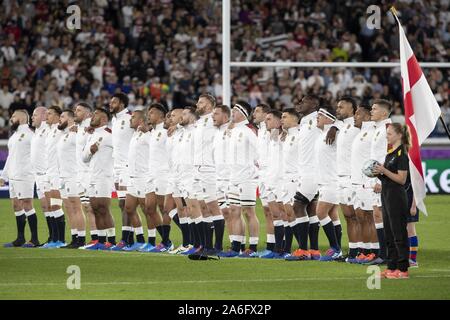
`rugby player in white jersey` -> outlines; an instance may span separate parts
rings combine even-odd
[[[0,180],[0,186],[4,186],[6,181],[9,181],[9,193],[16,219],[17,231],[17,237],[14,241],[4,244],[4,247],[20,247],[25,245],[25,229],[26,221],[28,220],[31,232],[31,240],[26,247],[35,247],[39,245],[37,223],[37,219],[33,205],[34,180],[33,169],[31,163],[31,141],[33,136],[33,132],[29,127],[29,116],[26,110],[18,109],[12,115],[10,121],[13,134],[8,141],[8,155]]]
[[[46,124],[50,126],[50,131],[47,136],[46,141],[46,150],[48,162],[47,170],[46,174],[48,178],[50,186],[50,191],[45,193],[46,198],[49,200],[50,206],[52,225],[53,230],[52,235],[52,241],[42,246],[41,248],[58,248],[66,245],[65,240],[65,217],[62,208],[62,200],[60,192],[61,180],[59,174],[59,169],[56,146],[63,133],[58,128],[60,116],[62,112],[61,108],[58,106],[52,106],[48,108]]]
[[[178,169],[179,160],[181,155],[180,146],[181,148],[181,140],[184,130],[181,124],[183,120],[183,109],[177,108],[170,112],[170,127],[168,130],[168,136],[167,145],[169,157],[169,181],[168,192],[171,192],[173,199],[175,203],[181,231],[182,235],[182,244],[168,253],[173,254],[180,254],[192,249],[193,237],[193,222],[189,217],[186,204],[183,198],[184,194],[179,180]]]
[[[219,251],[223,251],[223,244],[222,244],[224,228],[223,224],[227,225],[228,235],[232,235],[229,205],[227,198],[227,192],[230,176],[230,169],[227,163],[227,156],[229,145],[229,136],[227,133],[227,128],[229,127],[230,123],[231,112],[229,107],[225,105],[216,105],[213,112],[213,120],[214,126],[218,129],[215,134],[213,144],[213,152],[214,164],[216,172],[217,182],[216,181],[217,198],[218,204],[221,210],[224,220],[214,220],[214,228],[216,235],[215,249]],[[222,234],[218,234],[221,230]],[[229,242],[232,242],[231,237]]]
[[[294,199],[299,182],[299,143],[300,139],[299,132],[299,126],[300,116],[294,108],[283,109],[281,121],[282,128],[284,132],[282,139],[282,173],[281,177],[283,187],[282,196],[278,201],[283,203],[286,212],[288,223],[285,227],[285,242],[284,253],[291,253],[292,241],[294,235],[300,247],[291,254],[285,257],[289,260],[298,260],[309,259],[309,253],[307,249],[308,228],[302,228],[304,223],[309,221],[307,216],[297,219],[293,207]]]
[[[284,222],[287,222],[287,218],[284,206],[278,199],[282,199],[283,193],[283,182],[279,180],[283,173],[282,168],[282,154],[283,140],[282,142],[283,133],[281,123],[282,113],[277,110],[270,110],[266,116],[265,122],[266,128],[269,132],[267,170],[265,183],[266,191],[266,198],[270,212],[274,227],[274,246],[273,250],[268,250],[259,255],[263,259],[284,258],[288,253],[284,252],[284,248],[283,241],[285,233],[284,232]]]
[[[57,154],[59,169],[59,174],[61,181],[61,187],[60,191],[63,199],[63,203],[67,214],[71,230],[72,241],[64,248],[69,248],[76,249],[85,245],[85,218],[82,211],[79,195],[77,176],[76,137],[76,133],[69,129],[75,125],[74,120],[74,112],[71,110],[64,110],[60,117],[58,128],[63,134],[57,144]]]
[[[299,183],[296,194],[294,198],[294,210],[296,218],[303,219],[308,216],[308,221],[304,220],[299,223],[301,229],[308,229],[308,233],[310,242],[310,251],[309,249],[310,258],[314,260],[319,260],[321,256],[319,249],[318,237],[319,231],[319,221],[316,214],[318,187],[316,173],[315,148],[316,142],[321,133],[320,129],[317,126],[317,111],[319,107],[320,100],[318,96],[314,95],[306,95],[295,107],[297,112],[301,115],[301,119],[299,127]],[[300,256],[299,260],[306,258],[309,256]]]
[[[161,215],[169,215],[164,206],[165,196],[167,195],[169,170],[167,144],[167,129],[164,128],[165,117],[167,110],[164,106],[159,103],[152,103],[149,108],[147,115],[148,123],[151,128],[149,135],[149,147],[148,160],[149,173],[146,184],[145,210],[148,221],[148,236],[149,242],[139,250],[145,252],[165,252],[173,249],[173,245],[169,238],[170,234],[170,224],[163,224],[163,219]],[[156,245],[156,232],[157,230],[162,239],[160,244]],[[158,208],[161,213],[158,212]]]
[[[350,166],[351,164],[351,178],[352,196],[353,205],[359,227],[359,255],[355,258],[348,258],[345,262],[352,263],[356,263],[368,260],[374,260],[366,257],[372,254],[371,249],[372,242],[378,243],[373,217],[374,196],[372,186],[374,184],[369,182],[372,179],[363,174],[362,169],[364,163],[370,159],[370,151],[374,130],[375,132],[375,123],[370,121],[371,117],[370,112],[372,107],[364,105],[359,105],[355,113],[355,126],[359,131],[352,144]]]
[[[353,206],[351,182],[351,152],[352,144],[359,131],[354,125],[355,120],[354,115],[357,106],[355,100],[351,97],[344,96],[338,99],[336,111],[336,116],[338,120],[335,124],[339,130],[336,140],[337,156],[337,169],[340,207],[344,215],[347,225],[347,231],[349,246],[348,258],[352,259],[356,258],[358,251],[358,243],[360,240],[359,224],[357,223],[355,211]],[[335,228],[341,228],[341,226],[335,226]],[[338,244],[341,245],[338,236]],[[338,235],[339,230],[336,230]]]
[[[40,106],[34,109],[32,117],[32,126],[36,129],[31,142],[31,162],[35,179],[37,195],[47,223],[48,231],[49,235],[46,243],[51,242],[52,236],[52,226],[48,199],[45,198],[45,192],[49,192],[49,187],[50,187],[48,179],[46,175],[47,167],[47,154],[45,151],[46,147],[45,143],[49,128],[46,122],[47,112],[47,108]]]
[[[258,187],[259,189],[259,197],[262,204],[265,217],[266,227],[266,250],[257,253],[261,256],[268,254],[274,250],[275,239],[274,234],[274,227],[270,210],[268,205],[267,196],[267,179],[268,163],[270,156],[268,152],[268,149],[270,141],[270,132],[267,128],[265,123],[266,117],[271,108],[265,104],[258,104],[253,111],[253,122],[258,128],[258,157],[259,179]]]
[[[149,155],[149,147],[150,133],[147,128],[146,110],[134,110],[132,113],[129,126],[135,131],[130,142],[128,158],[129,183],[127,189],[127,193],[125,201],[125,209],[128,216],[128,220],[132,226],[136,236],[136,242],[123,248],[122,251],[136,251],[144,247],[145,241],[141,219],[137,211],[138,206],[145,214],[145,199],[147,183],[147,179],[149,172],[149,167],[148,163]],[[148,227],[150,222],[146,215]]]
[[[180,130],[179,137],[175,142],[175,147],[172,154],[177,156],[172,159],[177,178],[173,180],[174,182],[174,196],[177,202],[182,199],[187,199],[192,191],[192,186],[194,182],[194,140],[193,135],[195,122],[199,118],[194,107],[186,107],[182,113],[182,119],[180,123],[181,128],[176,130]],[[189,206],[189,202],[186,200],[187,207],[188,221],[189,228],[191,232],[191,246],[181,254],[186,255],[192,254],[197,251],[201,250],[200,227],[201,227],[199,223],[202,219],[195,219]],[[175,195],[180,195],[180,197],[176,197]]]
[[[114,221],[110,210],[111,200],[111,195],[114,185],[113,164],[111,160],[113,155],[112,135],[111,130],[107,126],[111,116],[109,112],[106,108],[96,108],[91,119],[90,126],[95,129],[89,136],[83,151],[83,162],[88,163],[91,174],[89,193],[90,203],[94,213],[99,237],[98,243],[88,247],[87,250],[110,250],[115,244]]]
[[[195,124],[194,137],[194,181],[191,192],[189,192],[187,200],[192,212],[192,216],[199,226],[201,245],[203,247],[201,251],[210,254],[215,254],[219,252],[214,249],[213,239],[214,231],[214,221],[224,220],[217,201],[216,184],[216,173],[213,158],[213,142],[216,129],[213,123],[212,113],[216,103],[215,98],[209,94],[203,94],[199,96],[196,106],[196,111],[199,117]],[[216,236],[220,235],[223,239],[224,223],[215,224],[220,227]],[[222,239],[219,239],[219,243],[222,243]]]
[[[336,219],[335,215],[337,207],[339,203],[337,187],[338,181],[337,169],[336,142],[333,142],[331,145],[327,143],[326,138],[329,129],[336,120],[334,108],[324,106],[319,109],[317,119],[317,126],[322,132],[316,141],[315,152],[316,156],[317,176],[317,180],[319,187],[319,198],[316,211],[322,227],[329,242],[330,247],[325,254],[321,256],[320,261],[330,261],[342,258],[342,252],[338,242],[334,225],[332,220]]]
[[[371,120],[375,122],[376,129],[375,130],[372,141],[370,155],[370,160],[376,160],[380,163],[383,164],[388,151],[387,134],[387,126],[392,122],[389,116],[392,109],[392,105],[389,101],[382,99],[373,101],[371,113]],[[381,184],[377,178],[374,186],[375,198],[375,204],[373,208],[375,226],[378,238],[379,251],[377,247],[371,248],[375,256],[367,259],[361,262],[369,263],[382,264],[386,256],[386,249],[384,235],[384,230],[381,205]]]
[[[131,112],[127,109],[129,100],[127,95],[121,92],[113,95],[109,104],[109,110],[113,116],[111,122],[113,149],[114,173],[114,182],[117,193],[119,204],[122,214],[122,238],[112,250],[115,251],[119,251],[129,244],[133,244],[134,240],[133,231],[131,226],[127,219],[129,218],[124,209],[126,193],[129,178],[128,177],[127,167],[128,161],[128,150],[130,141],[134,131],[129,125],[131,116]]]
[[[249,119],[252,110],[250,105],[244,101],[239,101],[233,106],[232,113],[232,118],[233,128],[229,131],[231,132],[228,156],[227,161],[230,167],[230,182],[227,197],[229,199],[232,224],[232,230],[235,237],[232,243],[232,247],[229,251],[218,253],[223,257],[234,257],[239,256],[245,258],[256,257],[257,247],[259,236],[259,222],[255,212],[256,200],[256,192],[258,180],[257,157],[257,138],[256,134],[249,126]],[[242,215],[245,216],[249,230],[249,247],[240,255],[241,244],[245,236],[245,231],[241,219]]]
[[[88,164],[83,161],[82,156],[82,152],[87,141],[88,137],[94,128],[90,128],[90,123],[93,109],[87,102],[80,102],[75,105],[74,112],[75,115],[74,120],[77,126],[72,126],[69,130],[76,133],[76,160],[77,178],[79,195],[83,211],[89,223],[91,241],[79,249],[84,249],[89,246],[94,245],[98,242],[98,231],[95,222],[95,216],[91,207],[88,194],[89,194],[90,182],[91,176]]]

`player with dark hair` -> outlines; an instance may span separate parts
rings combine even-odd
[[[321,133],[320,129],[317,126],[317,118],[320,99],[314,95],[307,95],[295,106],[301,117],[299,128],[299,182],[294,199],[294,211],[297,218],[304,222],[299,223],[299,229],[306,229],[309,235],[310,245],[309,255],[311,259],[316,260],[320,259],[321,255],[319,249],[319,220],[316,214],[318,186],[317,182],[316,171],[317,164],[315,158],[315,148],[316,142]],[[299,256],[299,260],[303,259],[307,256]],[[308,220],[304,219],[306,216]]]
[[[61,113],[58,129],[62,132],[63,136],[59,140],[57,144],[57,154],[59,169],[59,176],[61,180],[61,186],[60,190],[63,200],[64,207],[68,216],[71,229],[71,233],[72,239],[70,244],[65,248],[71,248],[76,249],[85,245],[85,218],[82,211],[77,179],[76,133],[69,130],[74,124],[74,112],[71,110],[65,110]]]
[[[0,180],[0,186],[4,185],[5,181],[9,181],[9,188],[10,197],[15,214],[17,229],[17,238],[10,243],[4,244],[4,247],[22,247],[25,243],[25,229],[26,221],[28,220],[31,232],[31,240],[28,247],[35,247],[39,245],[37,225],[37,219],[33,205],[34,177],[31,162],[31,141],[33,136],[33,132],[29,127],[29,116],[27,110],[19,109],[12,114],[10,121],[13,133],[8,142],[8,155]]]
[[[115,244],[114,221],[110,211],[111,195],[114,185],[114,180],[113,163],[111,160],[113,156],[112,132],[107,126],[111,116],[108,109],[104,108],[97,108],[94,113],[90,123],[90,127],[94,128],[94,132],[90,134],[83,150],[83,161],[89,165],[91,175],[90,184],[90,202],[95,216],[99,239],[97,243],[87,248],[89,250],[110,250]]]
[[[128,107],[129,99],[125,93],[120,92],[113,95],[109,104],[109,110],[113,116],[111,121],[113,150],[114,174],[114,181],[115,187],[119,201],[119,205],[122,215],[122,239],[114,248],[110,249],[114,251],[119,251],[128,245],[134,243],[134,233],[130,224],[128,221],[128,216],[124,210],[126,193],[129,178],[128,177],[127,167],[128,161],[128,151],[131,138],[134,132],[129,126],[131,114],[127,108]],[[115,236],[115,230],[109,230],[114,233],[109,236]]]
[[[89,104],[85,102],[80,102],[75,104],[74,111],[75,116],[74,119],[76,126],[72,126],[69,130],[72,132],[76,132],[76,140],[77,174],[78,188],[81,204],[85,215],[89,221],[90,233],[91,241],[79,249],[85,249],[91,245],[95,245],[98,241],[98,231],[95,222],[95,216],[91,207],[89,199],[91,173],[89,169],[89,165],[82,160],[82,152],[86,144],[89,134],[90,123],[93,110]]]
[[[253,122],[258,128],[258,133],[257,137],[258,141],[258,157],[259,179],[258,188],[259,186],[259,195],[263,208],[266,224],[266,250],[258,253],[260,256],[268,254],[274,250],[275,237],[274,236],[274,228],[272,219],[272,215],[269,208],[267,198],[267,187],[266,183],[267,181],[268,161],[270,157],[268,150],[270,138],[270,132],[267,130],[265,122],[267,114],[272,110],[267,104],[258,104],[253,111]]]
[[[352,200],[351,175],[351,152],[352,144],[359,131],[354,125],[354,116],[357,106],[356,102],[352,97],[344,96],[338,99],[336,110],[337,121],[335,123],[339,130],[336,140],[337,168],[338,180],[339,198],[340,206],[345,218],[347,226],[347,232],[349,243],[349,249],[348,258],[352,259],[356,257],[358,252],[359,226],[357,222]],[[337,235],[342,234],[342,227],[339,225],[335,225]],[[338,239],[339,245],[341,245],[339,237]]]
[[[361,105],[357,107],[354,118],[354,125],[359,131],[353,141],[351,149],[351,158],[350,160],[351,172],[352,204],[355,211],[356,219],[358,226],[358,253],[357,257],[348,257],[345,262],[352,263],[357,263],[362,261],[366,261],[368,255],[371,254],[371,241],[377,241],[377,237],[373,217],[373,209],[374,199],[371,179],[362,173],[362,168],[364,163],[370,160],[370,151],[373,134],[375,130],[375,123],[370,121],[371,117],[370,113],[371,107],[367,105]]]

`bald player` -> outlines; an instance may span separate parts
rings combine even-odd
[[[10,196],[15,214],[17,227],[17,237],[13,242],[4,244],[4,247],[19,247],[25,245],[25,238],[24,231],[27,218],[29,223],[31,231],[31,240],[28,246],[34,247],[39,245],[37,226],[37,219],[33,206],[34,178],[31,163],[31,142],[33,135],[33,131],[28,127],[29,116],[26,110],[20,109],[14,112],[10,120],[13,134],[8,141],[8,156],[0,180],[0,186],[5,185],[5,181],[9,180]]]
[[[45,143],[47,135],[49,132],[49,127],[46,122],[47,112],[47,108],[40,106],[33,111],[32,120],[32,126],[36,129],[31,142],[31,162],[35,179],[37,195],[47,223],[48,231],[49,235],[46,243],[51,242],[52,236],[52,228],[49,202],[44,193],[50,191],[48,178],[46,174],[48,163]]]

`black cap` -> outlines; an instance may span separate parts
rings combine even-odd
[[[149,108],[149,110],[153,108],[155,108],[161,111],[164,115],[165,116],[168,112],[168,111],[165,106],[159,103],[152,103]]]
[[[94,110],[97,110],[107,115],[109,121],[110,119],[111,121],[111,117],[112,117],[108,107],[106,106],[102,106],[104,107],[98,107]]]

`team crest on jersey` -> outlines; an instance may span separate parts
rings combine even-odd
[[[378,131],[376,135],[376,137],[378,137],[380,133],[380,131]]]

